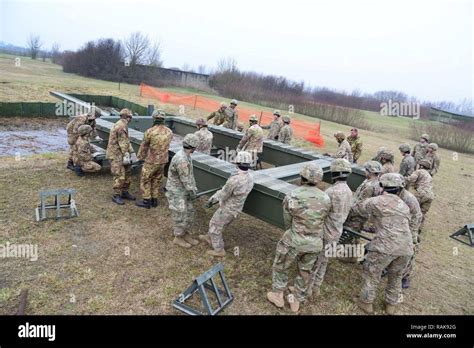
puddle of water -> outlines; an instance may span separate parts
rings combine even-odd
[[[45,130],[6,131],[0,131],[0,157],[5,156],[26,156],[36,154],[66,151],[70,148],[67,143],[67,133],[65,129],[59,129],[45,131]]]

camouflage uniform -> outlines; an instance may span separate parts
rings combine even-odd
[[[428,144],[426,141],[426,143],[422,143],[420,142],[415,145],[412,151],[412,155],[414,158],[416,164],[418,164],[419,161],[425,157]]]
[[[431,153],[427,153],[424,158],[431,162],[431,168],[429,171],[430,175],[433,176],[438,172],[440,164],[440,158],[436,151]]]
[[[351,147],[346,139],[344,139],[339,145],[336,154],[333,156],[336,158],[342,158],[347,160],[352,163],[353,161],[353,159]]]
[[[263,130],[258,124],[254,124],[248,128],[245,134],[240,141],[238,146],[237,151],[243,150],[254,154],[263,152]]]
[[[410,218],[409,225],[413,240],[413,244],[415,245],[414,253],[409,262],[403,274],[403,278],[407,278],[413,272],[416,254],[417,254],[419,250],[418,245],[418,232],[421,224],[422,218],[422,214],[419,203],[414,195],[404,188],[398,196],[406,203],[410,210]]]
[[[390,162],[387,162],[382,165],[382,169],[380,173],[380,175],[382,175],[388,173],[395,173],[397,172],[394,165]]]
[[[324,231],[323,240],[324,246],[335,242],[337,243],[341,236],[343,231],[343,225],[346,220],[351,209],[352,201],[352,192],[345,181],[337,181],[336,183],[325,191],[329,197],[331,201],[330,209],[327,217],[324,222],[323,231]],[[313,284],[318,287],[322,284],[327,267],[328,259],[323,251],[318,257],[313,275]]]
[[[404,155],[402,160],[400,164],[399,172],[402,176],[406,177],[412,174],[415,169],[416,164],[414,159],[412,155],[410,154],[406,154],[408,155]]]
[[[251,174],[247,171],[240,171],[235,175],[231,176],[223,187],[212,196],[210,200],[215,202],[218,201],[220,206],[211,218],[209,225],[209,233],[213,248],[216,250],[224,250],[224,241],[222,236],[222,232],[238,215],[242,211],[246,198],[253,188],[254,182]]]
[[[193,172],[193,168],[191,156],[182,149],[174,155],[170,164],[168,174],[168,178],[166,186],[166,195],[174,224],[174,235],[179,237],[184,236],[187,231],[191,226],[194,219],[194,215],[195,211],[192,202],[187,195],[191,192],[196,192],[197,189]]]
[[[211,113],[207,118],[207,121],[213,119],[213,124],[216,125],[222,125],[226,122],[227,118],[227,115],[225,111],[226,110],[222,111],[220,109],[216,111]]]
[[[236,128],[238,121],[238,112],[235,108],[227,107],[225,111],[226,116],[226,120],[223,126],[227,128],[234,129]]]
[[[359,159],[362,152],[362,148],[363,144],[359,136],[353,137],[352,135],[348,137],[347,140],[351,147],[351,150],[353,158],[353,162],[356,163],[358,159]]]
[[[97,172],[101,170],[101,166],[97,163],[93,161],[91,145],[90,144],[87,136],[79,136],[76,141],[74,145],[74,149],[73,153],[74,153],[73,161],[75,166],[80,166],[83,172],[92,173]]]
[[[108,141],[106,156],[109,159],[111,167],[111,173],[113,176],[113,191],[114,195],[119,195],[124,191],[128,191],[131,181],[131,177],[132,173],[131,169],[131,165],[123,165],[123,158],[126,153],[132,153],[134,152],[128,136],[128,125],[126,119],[121,119],[115,123],[115,124],[111,130]]]
[[[314,186],[308,186],[304,185],[294,190],[285,197],[283,204],[285,223],[289,228],[283,235],[278,244],[276,250],[276,254],[273,265],[273,291],[278,292],[283,292],[287,287],[289,270],[293,262],[296,261],[298,268],[298,274],[295,280],[295,289],[294,296],[299,302],[303,302],[306,298],[309,290],[311,273],[318,256],[322,249],[323,245],[323,226],[329,211],[331,202],[328,195]]]
[[[74,145],[77,140],[79,136],[78,132],[78,128],[82,125],[90,125],[93,130],[93,134],[95,134],[96,121],[93,119],[89,119],[90,115],[81,115],[76,117],[75,117],[68,123],[66,127],[68,144],[70,145],[69,160],[73,161],[74,157]]]
[[[374,178],[364,180],[364,182],[359,186],[354,194],[352,203],[352,207],[354,207],[358,204],[369,198],[375,197],[381,194],[381,190],[378,178],[374,176]],[[351,209],[348,217],[344,225],[356,231],[360,231],[365,223],[366,219],[358,214],[354,209]]]
[[[357,205],[355,208],[360,215],[366,217],[373,217],[376,232],[375,236],[367,246],[368,251],[363,266],[363,273],[364,283],[359,296],[360,300],[365,303],[373,303],[376,296],[376,291],[384,269],[388,268],[388,282],[385,291],[385,299],[388,304],[395,305],[402,302],[401,291],[402,293],[401,282],[403,273],[413,253],[413,247],[412,236],[409,225],[410,217],[410,212],[409,208],[397,195],[391,194],[384,194],[379,196],[368,199]]]
[[[155,125],[148,129],[145,133],[137,155],[138,159],[144,161],[141,173],[140,187],[143,199],[147,199],[158,198],[162,178],[165,165],[169,160],[169,146],[173,137],[172,132],[169,128],[163,125]]]
[[[418,169],[409,176],[406,179],[409,184],[413,184],[415,189],[415,196],[419,202],[420,206],[423,216],[421,225],[423,225],[424,220],[426,214],[430,208],[432,202],[434,198],[434,194],[432,188],[432,178],[428,171],[424,169]]]
[[[202,127],[202,128],[195,132],[194,134],[198,137],[199,141],[199,145],[196,149],[196,151],[204,153],[210,155],[212,146],[213,138],[213,133],[209,131],[207,127]]]
[[[279,141],[286,144],[290,144],[293,135],[293,131],[290,125],[289,124],[285,124],[281,129],[278,136],[278,141]]]
[[[279,135],[280,131],[283,126],[283,122],[279,119],[275,120],[273,120],[269,125],[265,126],[261,126],[262,129],[269,129],[268,136],[267,134],[267,139],[271,140],[275,140],[275,141],[279,139]]]

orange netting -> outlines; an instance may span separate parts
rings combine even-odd
[[[178,105],[182,105],[209,112],[216,111],[220,106],[220,102],[215,100],[196,95],[183,95],[175,93],[165,92],[157,88],[141,83],[140,86],[140,95],[143,97],[155,99],[162,103]],[[324,140],[320,133],[320,122],[309,122],[293,119],[291,125],[295,136],[311,142],[318,147],[324,147]],[[238,107],[239,121],[247,124],[250,115],[255,114],[259,119],[259,123],[262,125],[268,125],[273,119],[273,115],[271,112],[255,110],[241,107]]]

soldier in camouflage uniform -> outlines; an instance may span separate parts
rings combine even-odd
[[[222,125],[226,122],[227,118],[227,115],[225,111],[226,111],[227,107],[226,103],[222,102],[219,109],[217,111],[213,112],[207,117],[207,121],[209,121],[214,118],[213,123],[215,125]]]
[[[350,144],[353,157],[353,163],[357,163],[358,158],[359,159],[362,152],[363,143],[362,142],[359,135],[358,134],[358,129],[354,128],[352,129],[351,130],[351,134],[347,139],[348,143]]]
[[[293,131],[290,125],[291,120],[289,116],[285,115],[282,119],[284,124],[279,133],[278,140],[279,141],[286,144],[290,144],[292,139],[293,133]]]
[[[352,171],[351,165],[346,159],[336,159],[332,161],[330,168],[332,179],[335,183],[325,191],[330,199],[331,203],[328,215],[324,222],[323,231],[324,231],[323,240],[323,251],[327,246],[338,242],[343,232],[343,225],[346,220],[351,209],[353,196],[351,191],[346,182],[348,177]],[[320,287],[323,281],[326,271],[328,262],[328,257],[326,257],[325,252],[321,252],[318,257],[311,280],[310,292],[315,296],[319,296],[320,291]]]
[[[413,237],[409,226],[410,218],[410,209],[398,195],[402,188],[404,183],[401,177],[395,173],[389,173],[380,176],[380,183],[384,189],[382,195],[367,199],[356,205],[354,209],[362,216],[367,218],[373,217],[376,231],[375,236],[366,248],[368,252],[363,265],[363,273],[364,283],[359,296],[354,298],[355,303],[365,312],[370,314],[374,312],[373,305],[383,270],[387,268],[388,272],[388,280],[385,292],[386,314],[395,314],[397,305],[403,301],[401,283],[403,273],[413,254]]]
[[[252,154],[253,162],[252,168],[253,166],[254,168],[259,161],[258,156],[263,152],[263,132],[262,128],[258,124],[258,118],[254,115],[249,116],[249,124],[250,126],[247,130],[245,134],[242,138],[237,148],[237,152],[242,151],[246,151]]]
[[[310,277],[316,261],[323,247],[323,226],[329,212],[331,203],[329,196],[324,192],[320,190],[315,186],[322,180],[323,172],[319,166],[313,163],[307,163],[300,172],[301,186],[284,197],[283,205],[285,225],[289,228],[283,235],[276,248],[276,254],[273,265],[273,280],[272,291],[267,293],[267,299],[280,308],[284,307],[284,292],[287,287],[290,268],[293,263],[297,263],[298,271],[292,292],[287,298],[292,312],[297,312],[302,302],[307,298],[310,285]]]
[[[199,130],[194,133],[196,135],[199,141],[199,145],[196,149],[196,151],[204,153],[210,155],[212,147],[213,138],[213,134],[208,129],[206,121],[202,118],[201,118],[196,121],[196,125],[198,129]]]
[[[272,140],[278,140],[279,133],[281,128],[283,127],[283,123],[280,119],[280,112],[279,110],[275,110],[273,114],[274,118],[273,120],[270,124],[265,126],[261,126],[262,129],[268,129],[269,131],[267,135],[267,139]]]
[[[380,162],[382,165],[381,175],[388,173],[396,173],[396,170],[394,166],[394,155],[392,151],[390,150],[384,150],[380,155]]]
[[[419,250],[419,241],[418,234],[422,219],[422,214],[420,206],[415,196],[405,188],[402,188],[398,196],[406,203],[410,210],[410,219],[409,224],[410,230],[412,234],[414,247],[414,253],[404,271],[402,281],[402,288],[408,288],[409,286],[410,276],[414,270],[415,257]],[[397,174],[402,182],[405,183],[405,178],[401,174]]]
[[[110,132],[107,149],[106,156],[110,163],[111,169],[111,173],[113,176],[113,192],[112,201],[117,204],[121,205],[125,204],[122,199],[135,200],[135,197],[131,195],[128,191],[131,181],[131,177],[132,173],[131,168],[131,164],[138,161],[137,157],[130,142],[128,134],[128,124],[132,118],[131,110],[125,109],[120,110],[120,120],[116,122]]]
[[[83,125],[90,125],[97,140],[102,140],[95,133],[96,122],[95,120],[101,116],[101,111],[94,107],[85,115],[82,115],[75,117],[68,123],[66,127],[67,133],[67,139],[70,149],[68,161],[67,166],[68,169],[75,170],[73,161],[74,153],[74,147],[75,143],[79,136],[78,131],[79,127]]]
[[[166,186],[166,195],[174,224],[173,232],[175,237],[173,243],[184,248],[190,248],[200,242],[191,237],[190,229],[194,219],[194,211],[193,202],[196,198],[197,189],[194,176],[191,155],[199,144],[199,141],[194,134],[187,134],[183,140],[183,148],[174,155],[170,164],[168,174],[168,178]]]
[[[340,131],[339,131],[334,134],[334,135],[339,145],[336,154],[326,153],[323,155],[330,156],[336,158],[342,158],[348,160],[351,164],[353,161],[353,159],[351,147],[348,142],[345,138],[346,138],[344,133]]]
[[[144,161],[141,173],[140,188],[142,192],[142,200],[136,203],[137,206],[149,209],[158,206],[158,197],[160,189],[160,185],[163,175],[165,166],[169,159],[169,148],[173,135],[172,131],[164,125],[165,119],[165,113],[155,110],[152,116],[154,125],[145,132],[137,156],[140,161]]]
[[[425,156],[427,147],[429,143],[429,135],[427,134],[423,134],[420,138],[420,142],[414,146],[412,153],[413,158],[414,157],[416,165],[418,166],[420,160],[424,158]]]
[[[354,207],[358,204],[369,198],[375,197],[381,194],[381,190],[378,178],[381,171],[382,167],[380,163],[376,161],[368,161],[362,166],[365,168],[366,178],[363,183],[359,186],[354,194],[352,203],[352,207]],[[357,232],[361,231],[366,220],[365,218],[361,216],[352,208],[344,225],[351,229],[355,230]]]
[[[236,129],[238,122],[238,112],[236,109],[238,102],[234,99],[230,102],[230,106],[225,109],[226,116],[226,122],[222,125],[225,127],[232,129]]]
[[[74,156],[73,160],[75,168],[76,174],[79,176],[83,176],[85,171],[87,173],[92,173],[97,172],[101,170],[101,166],[97,163],[93,161],[92,149],[89,141],[89,137],[93,130],[90,125],[81,125],[78,129],[78,137],[74,146]]]
[[[429,171],[430,175],[433,176],[438,172],[440,164],[440,158],[437,152],[439,146],[435,143],[430,143],[427,147],[425,158],[426,159],[430,161],[431,165]]]
[[[382,146],[380,146],[375,155],[371,160],[374,161],[381,162],[381,158],[380,158],[382,153],[383,153],[387,150],[389,150],[386,147]]]
[[[414,185],[415,191],[415,195],[420,205],[421,210],[423,215],[421,224],[420,229],[421,231],[426,214],[430,208],[432,202],[434,198],[432,183],[432,178],[428,171],[430,169],[431,165],[430,161],[426,159],[423,159],[418,162],[419,169],[415,170],[411,175],[406,178],[408,184]]]
[[[403,157],[403,158],[400,164],[399,170],[399,174],[400,174],[404,177],[406,177],[412,174],[415,169],[416,164],[414,159],[412,155],[410,154],[411,150],[410,145],[408,144],[401,144],[399,147],[400,152]]]
[[[238,168],[238,172],[230,177],[224,186],[211,197],[206,205],[209,208],[218,202],[220,206],[211,219],[209,225],[209,233],[198,237],[212,246],[213,250],[207,251],[207,254],[215,257],[224,257],[226,253],[224,249],[224,241],[222,235],[224,228],[230,224],[238,215],[242,211],[246,198],[253,188],[254,182],[252,176],[249,171],[252,160],[251,154],[242,150],[236,155],[235,162]]]

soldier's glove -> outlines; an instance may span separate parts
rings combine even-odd
[[[187,192],[188,200],[191,200],[192,201],[196,199],[197,197],[196,191],[195,190],[191,190]]]
[[[123,165],[126,166],[130,165],[131,164],[130,155],[131,154],[127,153],[123,156]]]
[[[101,137],[97,136],[94,138],[94,142],[96,142],[101,143],[103,140]]]
[[[205,205],[205,208],[210,208],[219,202],[217,201],[216,201],[211,197],[207,202]]]
[[[130,158],[131,163],[135,163],[138,162],[138,159],[135,153],[133,152],[132,151]]]

